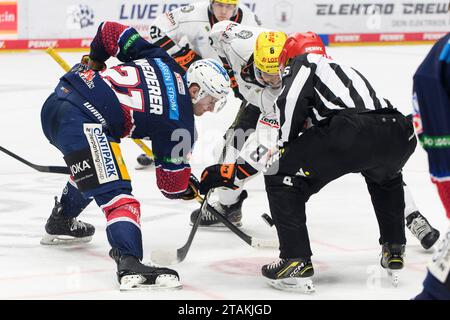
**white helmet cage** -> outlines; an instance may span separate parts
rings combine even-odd
[[[194,104],[201,99],[208,95],[212,96],[218,100],[214,108],[214,112],[218,112],[223,108],[226,103],[226,98],[230,90],[230,79],[226,71],[219,63],[212,59],[203,59],[195,62],[190,66],[187,72],[186,77],[188,88],[193,84],[197,84],[200,88],[199,92],[196,99],[191,99]]]

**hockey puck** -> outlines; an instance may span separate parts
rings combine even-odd
[[[265,213],[261,215],[262,219],[271,227],[273,227],[274,223],[271,217],[266,213]]]
[[[146,155],[147,154],[142,154],[138,156],[137,159],[138,164],[144,167],[151,166],[154,162],[154,160]]]

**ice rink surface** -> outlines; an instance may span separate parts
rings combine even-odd
[[[91,244],[68,247],[43,247],[39,243],[46,220],[53,206],[53,197],[60,194],[66,182],[67,176],[37,172],[0,152],[0,299],[250,299],[255,300],[278,299],[410,299],[419,292],[432,252],[425,252],[408,231],[406,266],[401,275],[399,287],[393,288],[379,263],[378,227],[364,180],[358,175],[348,175],[328,185],[318,194],[312,197],[307,205],[308,226],[314,255],[316,293],[310,296],[278,291],[269,287],[260,274],[261,266],[276,259],[279,252],[275,249],[253,249],[235,235],[225,230],[199,230],[185,261],[172,267],[179,272],[184,287],[181,291],[125,293],[119,292],[115,275],[116,265],[108,256],[109,247],[105,232],[105,218],[94,202],[82,213],[81,220],[94,224],[97,231]],[[49,144],[42,132],[40,122],[40,110],[43,103],[55,86],[62,71],[44,52],[0,54],[0,144],[34,163],[48,165],[64,165],[63,159],[58,150]],[[141,151],[131,141],[123,140],[122,151],[132,177],[135,196],[142,202],[142,226],[145,261],[149,261],[151,249],[178,248],[184,244],[190,231],[189,220],[190,212],[199,206],[194,202],[172,201],[164,198],[156,188],[154,171],[134,171],[135,159]],[[367,77],[379,95],[386,97],[398,108],[408,114],[411,110],[412,76],[431,46],[352,47],[330,48],[328,53],[337,60],[355,67]],[[447,226],[444,212],[434,187],[429,180],[426,153],[419,146],[403,171],[405,180],[410,187],[419,208],[432,224],[443,232]],[[199,175],[205,166],[213,164],[214,147],[233,119],[238,107],[237,103],[231,103],[220,113],[197,118],[199,138],[194,154],[193,165],[194,173]],[[262,238],[276,238],[275,231],[267,226],[259,216],[269,210],[262,177],[257,177],[248,184],[249,197],[244,203],[243,231]],[[79,60],[81,53],[61,53],[71,65]]]

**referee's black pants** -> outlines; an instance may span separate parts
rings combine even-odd
[[[278,164],[277,174],[265,175],[266,188],[271,212],[278,234],[280,245],[280,258],[307,258],[312,255],[306,223],[305,204],[311,195],[317,192],[328,183],[348,173],[361,173],[365,178],[380,229],[380,244],[387,243],[406,244],[404,218],[404,194],[401,170],[413,152],[417,144],[412,123],[397,111],[385,109],[358,114],[342,113],[325,120],[307,130],[301,135],[286,146]]]

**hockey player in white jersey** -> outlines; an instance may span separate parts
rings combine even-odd
[[[224,150],[224,155],[218,163],[233,163],[237,158],[237,164],[243,164],[251,155],[258,154],[258,161],[262,161],[261,153],[265,150],[270,150],[277,146],[272,143],[277,139],[278,119],[274,109],[274,102],[280,93],[281,78],[278,72],[279,45],[283,46],[285,39],[276,32],[263,32],[265,29],[240,25],[236,23],[224,21],[215,25],[210,33],[211,44],[218,53],[221,60],[229,64],[236,76],[240,93],[249,103],[241,111],[232,127],[228,133],[228,138]],[[424,249],[429,249],[436,243],[440,235],[439,231],[432,227],[416,206],[409,188],[404,183],[406,226],[419,241]],[[241,210],[242,202],[248,194],[242,189],[243,181],[236,190],[221,188],[216,188],[220,200],[212,205],[222,213],[224,213],[235,225],[241,226],[242,211]],[[213,215],[204,209],[202,222],[203,226],[221,225]],[[278,45],[271,46],[273,35],[280,36]],[[250,175],[256,173],[251,169],[238,166],[238,170],[243,170]],[[195,221],[200,210],[195,210],[191,216],[191,222]],[[241,129],[238,133],[231,129]],[[237,136],[237,141],[230,141]],[[239,150],[244,150],[239,156]],[[255,134],[251,133],[256,129]]]
[[[223,63],[231,68],[237,81],[239,92],[244,101],[233,124],[226,134],[222,155],[220,156],[219,163],[228,163],[235,162],[238,154],[248,137],[258,125],[277,127],[276,115],[274,111],[274,102],[281,90],[281,78],[278,68],[278,57],[287,37],[284,32],[270,30],[258,27],[247,26],[229,21],[224,21],[214,25],[210,35],[211,45],[217,52]],[[237,226],[241,226],[242,210],[242,204],[247,196],[247,192],[242,187],[235,190],[223,188],[217,188],[218,201],[210,204],[217,210],[224,215]],[[203,206],[201,226],[223,226],[212,213],[208,211],[207,206]],[[191,213],[191,222],[194,223],[200,213],[200,208]],[[245,172],[246,175],[251,175],[255,172]]]
[[[227,20],[251,26],[256,26],[261,24],[255,14],[250,9],[244,5],[239,5],[239,0],[212,0],[210,1],[200,2],[173,10],[158,17],[150,28],[150,34],[151,42],[166,50],[182,67],[186,69],[195,61],[204,58],[211,58],[219,60],[217,53],[211,46],[209,40],[209,33],[215,24],[222,21]]]
[[[210,46],[209,34],[212,28],[216,23],[227,20],[250,26],[256,26],[262,24],[257,16],[246,6],[239,3],[239,0],[210,0],[196,3],[173,10],[158,17],[150,27],[150,41],[164,49],[186,70],[187,70],[192,63],[198,60],[208,58],[219,60],[219,57],[215,50]],[[142,153],[137,160],[139,165],[138,169],[144,168],[149,166],[154,162],[146,155]],[[230,77],[233,89],[236,96],[238,93],[237,85],[232,70],[226,65],[224,65]]]
[[[275,103],[279,121],[278,134],[273,135],[274,139],[255,143],[254,137],[249,137],[236,162],[212,165],[203,171],[200,188],[202,194],[208,193],[210,189],[223,186],[234,189],[247,179],[248,175],[268,167],[269,171],[265,175],[265,182],[270,208],[277,231],[280,244],[280,260],[263,266],[262,273],[271,285],[282,290],[313,292],[314,288],[311,278],[314,272],[311,260],[312,253],[306,224],[305,205],[310,197],[321,190],[326,184],[348,173],[360,172],[364,175],[376,215],[380,230],[379,242],[382,247],[381,264],[392,276],[394,286],[398,284],[397,271],[403,268],[404,246],[406,242],[404,216],[405,204],[401,169],[415,149],[416,143],[412,122],[394,108],[388,100],[379,97],[365,78],[357,71],[333,60],[327,56],[324,44],[318,35],[311,33],[302,34],[296,33],[288,38],[279,58],[280,70],[283,75],[283,89]],[[250,152],[244,152],[250,147]]]

